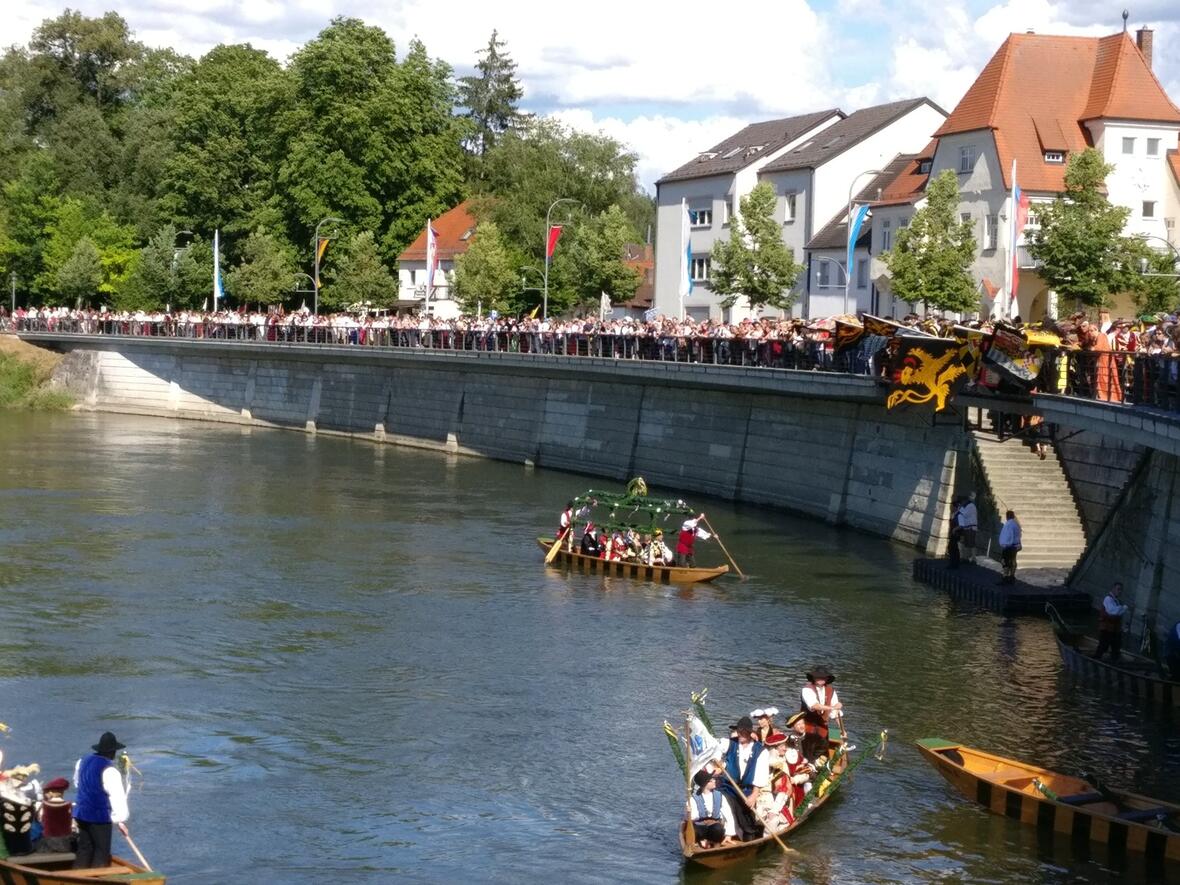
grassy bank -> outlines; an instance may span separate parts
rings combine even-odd
[[[7,336],[0,336],[0,408],[12,408],[46,410],[68,409],[73,403],[72,397],[64,391],[51,389],[48,383],[58,357]]]

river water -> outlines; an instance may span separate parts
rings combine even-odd
[[[139,771],[131,801],[135,842],[175,883],[459,881],[854,883],[942,881],[996,883],[1142,881],[1143,871],[984,812],[952,791],[911,746],[917,737],[940,736],[1069,771],[1088,770],[1161,799],[1180,800],[1180,744],[1173,726],[1137,706],[1075,684],[1063,673],[1046,621],[978,613],[910,580],[911,549],[800,518],[708,500],[699,502],[751,579],[682,589],[546,570],[534,538],[551,529],[566,497],[604,481],[507,464],[286,432],[110,415],[0,413],[0,677],[5,765],[37,760],[46,779],[63,773],[108,728],[122,739]],[[718,724],[762,705],[795,708],[803,672],[818,661],[833,667],[855,741],[891,729],[886,759],[866,762],[842,792],[795,837],[793,856],[771,849],[722,873],[684,869],[674,835],[684,786],[660,725],[686,708],[690,691],[708,686]]]

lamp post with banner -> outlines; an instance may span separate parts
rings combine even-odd
[[[316,224],[314,239],[314,275],[313,282],[315,292],[313,302],[313,313],[318,316],[318,295],[320,287],[320,263],[323,250],[322,244],[326,243],[326,238],[321,238],[320,231],[321,226],[327,223],[345,224],[344,220],[336,217],[326,217]],[[334,236],[339,236],[338,231],[334,231]]]
[[[573,198],[557,198],[549,207],[546,214],[545,235],[545,253],[543,281],[542,319],[547,319],[548,295],[548,279],[551,256],[557,240],[553,236],[553,228],[551,222],[551,213],[556,206],[563,203],[572,203],[582,205],[580,201]]]

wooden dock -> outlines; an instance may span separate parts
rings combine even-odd
[[[919,558],[913,562],[913,576],[916,580],[947,592],[956,600],[976,605],[1001,614],[1032,614],[1044,616],[1045,603],[1050,602],[1061,612],[1091,613],[1094,604],[1088,594],[1070,589],[1065,583],[1067,572],[1063,570],[1037,569],[1023,579],[1018,569],[1016,583],[1009,585],[1000,584],[998,567],[989,568],[983,565],[963,563],[956,569],[951,569],[946,559]]]

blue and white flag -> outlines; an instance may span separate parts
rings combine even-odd
[[[869,212],[868,204],[858,206],[854,209],[849,219],[846,266],[846,271],[849,281],[854,271],[854,260],[856,244],[860,231]]]
[[[688,718],[689,744],[689,758],[690,776],[694,774],[719,755],[719,742],[705,727],[699,718],[694,714],[690,714]]]
[[[215,229],[213,249],[214,257],[213,280],[213,312],[218,311],[218,302],[225,298],[220,271],[219,230]]]
[[[678,294],[682,308],[685,298],[693,292],[691,234],[692,222],[691,215],[688,209],[686,200],[682,200],[682,216],[680,248],[682,257],[679,289]]]

